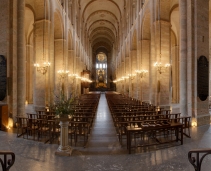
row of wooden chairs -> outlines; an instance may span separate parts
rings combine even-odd
[[[121,95],[115,94],[108,94],[106,95],[107,101],[109,106],[119,139],[120,143],[122,143],[122,139],[124,135],[125,137],[127,133],[127,127],[140,127],[140,128],[144,126],[151,127],[149,126],[155,127],[161,125],[168,125],[172,123],[181,123],[183,126],[184,132],[186,136],[190,137],[190,121],[191,117],[182,117],[181,118],[180,113],[171,114],[169,110],[165,110],[161,108],[145,103],[143,103],[139,101],[139,105],[136,100],[136,104],[133,103],[134,99],[129,98],[127,99]],[[153,132],[153,137],[157,134],[161,135],[161,131],[162,132],[162,136],[171,133],[171,135],[175,133],[175,129],[169,130],[171,131],[164,129],[160,129],[159,132],[157,130],[155,135]],[[136,139],[137,135],[138,134],[134,133],[134,139]],[[152,134],[151,130],[148,134],[148,135],[152,135]],[[148,139],[149,141],[149,136]]]
[[[44,140],[44,142],[48,142],[52,143],[56,138],[59,142],[60,131],[60,127],[59,122],[55,117],[55,113],[51,111],[36,111],[36,114],[28,113],[25,115],[28,117],[20,117],[22,116],[17,117],[17,137],[23,136],[23,138],[27,137],[28,140],[30,136],[31,137],[35,140]],[[88,96],[89,98],[89,102],[88,104],[87,98],[83,97],[83,99],[81,98],[75,105],[75,112],[74,114],[69,120],[68,132],[70,141],[72,146],[72,140],[74,140],[76,146],[77,141],[80,136],[84,137],[84,147],[88,139],[88,135],[90,134],[90,130],[94,119],[100,96],[96,94],[97,95]]]

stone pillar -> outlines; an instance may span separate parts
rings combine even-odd
[[[150,30],[151,34],[150,51],[150,55],[151,53],[150,60],[149,73],[149,77],[150,97],[150,101],[153,105],[157,105],[157,72],[155,67],[153,66],[156,61],[157,61],[156,50],[156,34],[155,28],[156,25],[154,21],[155,21],[155,3],[151,3],[150,12]]]
[[[74,91],[74,87],[73,85],[75,81],[75,77],[72,75],[75,74],[74,71],[74,51],[72,50],[68,50],[68,68],[70,76],[69,75],[68,90],[69,94],[72,94]]]
[[[190,11],[193,13],[192,28],[193,29],[188,31],[187,35],[188,34],[187,38],[188,38],[188,50],[190,49],[192,50],[188,55],[188,60],[187,64],[188,64],[187,72],[188,76],[187,81],[188,93],[188,115],[193,117],[192,121],[196,119],[197,123],[198,126],[203,125],[210,124],[209,104],[209,97],[207,97],[207,99],[203,101],[200,100],[197,93],[197,60],[198,60],[200,56],[204,56],[209,60],[209,6],[209,0],[205,0],[201,1],[194,1],[190,3],[189,1],[188,5],[188,9],[195,8]],[[191,23],[190,17],[188,16],[188,20],[188,24]],[[192,46],[192,49],[189,46],[190,42]],[[190,64],[190,59],[192,64],[191,66]],[[189,15],[190,14],[188,10],[188,14]],[[190,34],[191,32],[192,31],[192,35]],[[194,37],[194,39],[190,38]],[[189,88],[192,87],[192,89]],[[191,98],[189,98],[190,95]]]
[[[55,153],[56,155],[65,156],[70,156],[72,152],[72,150],[68,143],[68,128],[69,122],[68,120],[66,121],[60,121],[60,124],[59,124],[61,128],[60,139],[60,144],[56,152]]]
[[[36,21],[34,25],[34,37],[35,47],[34,45],[35,51],[35,63],[39,63],[42,66],[44,62],[48,62],[49,60],[50,41],[49,40],[50,34],[50,30],[48,29],[50,24],[50,21],[48,20],[38,20],[40,21]],[[37,68],[35,68],[34,72],[35,70],[34,77],[35,75],[34,84],[34,104],[35,110],[38,109],[43,109],[48,102],[48,94],[49,84],[47,84],[48,80],[48,77],[50,72],[50,68],[48,66],[47,72],[44,74],[37,70]],[[54,67],[53,66],[52,62],[50,67]]]
[[[150,53],[150,40],[142,40],[142,53],[141,57],[142,59],[141,58],[142,64],[140,65],[142,65],[140,69],[143,70],[148,70],[149,72],[149,67],[150,63],[149,65]],[[142,78],[140,78],[141,80],[140,86],[141,90],[141,100],[145,101],[149,101],[150,99],[150,95],[149,97],[150,93],[149,81],[150,77],[149,79],[149,73],[145,73],[147,74]]]
[[[187,115],[187,1],[181,0],[179,0],[179,4],[180,20],[180,38],[179,42],[180,44],[179,49],[180,67],[179,72],[180,70],[180,111],[182,115]]]
[[[137,88],[137,76],[136,78],[135,73],[136,75],[135,70],[137,70],[137,50],[132,50],[131,53],[131,72],[130,74],[134,75],[130,78],[132,78],[131,81],[131,88],[132,92],[131,97],[136,98]]]
[[[124,77],[125,76],[124,71],[124,63],[125,62],[121,61],[121,77]],[[125,84],[125,80],[126,79],[122,80],[122,92],[124,95],[124,88]]]
[[[17,10],[18,8],[17,15],[17,33],[18,31],[17,37],[18,41],[17,46],[17,69],[18,67],[17,74],[17,115],[21,116],[25,114],[25,109],[26,91],[26,65],[25,60],[26,62],[25,47],[25,20],[24,22],[25,16],[25,0],[19,0],[17,4]]]
[[[112,82],[110,78],[112,75],[111,67],[112,69],[111,64],[111,53],[106,54],[108,55],[107,58],[107,88],[110,88],[111,81]]]
[[[54,50],[55,52],[54,51],[55,57],[55,76],[56,90],[57,92],[60,88],[61,90],[61,85],[64,80],[61,80],[63,79],[59,76],[58,71],[61,70],[65,70],[64,65],[63,47],[64,40],[62,39],[56,39],[55,42]]]
[[[6,56],[8,61],[7,61],[9,65],[7,71],[9,79],[8,80],[8,96],[9,110],[13,115],[13,119],[16,120],[17,112],[17,69],[18,71],[17,64],[17,44],[18,46],[17,39],[17,12],[18,8],[17,7],[17,1],[1,1],[0,10],[0,23],[1,27],[0,38],[1,36],[0,45],[1,43],[0,50],[1,54]],[[10,8],[10,13],[8,9]],[[6,55],[7,53],[8,51],[8,56]],[[9,41],[9,44],[6,42]],[[9,45],[9,48],[6,47]],[[4,12],[6,11],[8,10],[8,12]],[[3,4],[6,3],[7,5]],[[6,14],[11,14],[9,15]]]
[[[172,69],[171,67],[172,71],[171,84],[172,93],[172,97],[170,98],[172,98],[171,102],[174,103],[178,103],[179,101],[179,81],[180,83],[179,74],[179,70],[178,72],[179,64],[179,59],[178,57],[179,47],[174,45],[174,46],[171,47],[171,53],[172,65]]]
[[[34,68],[33,63],[33,54],[34,56],[33,49],[33,45],[28,44],[27,46],[26,44],[26,67],[27,65],[26,72],[26,79],[27,77],[26,86],[26,99],[29,104],[32,104],[33,102],[33,84],[34,86],[33,72]]]
[[[165,64],[170,63],[170,23],[166,21],[162,20],[160,21],[161,25],[161,42],[158,43],[161,47],[161,53],[160,50],[158,47],[159,51],[158,55],[159,54],[160,56],[160,52],[161,54],[161,60],[162,66],[165,66]],[[162,74],[158,74],[158,78],[160,82],[160,97],[159,102],[160,100],[160,105],[170,106],[170,95],[171,97],[170,90],[170,68],[166,68]],[[158,40],[160,41],[160,37]]]
[[[76,66],[75,64],[76,68],[75,69],[77,75],[78,73],[78,76],[81,76],[80,71],[80,67],[81,69],[80,64],[80,57],[76,56]],[[76,96],[79,96],[80,88],[79,84],[80,86],[80,79],[77,78],[76,81],[76,90],[75,88],[76,92]]]
[[[138,43],[137,48],[138,46],[137,51],[137,66],[136,70],[141,70],[142,69],[141,66],[142,68],[141,64],[141,60],[142,56],[141,55],[142,51],[141,46],[141,42],[139,39]],[[141,79],[139,74],[137,74],[137,99],[140,100],[141,98]],[[137,33],[140,34],[142,33]],[[138,17],[139,19],[139,16]]]
[[[128,55],[125,59],[125,75],[128,77],[128,74],[130,74],[129,65],[129,59]],[[130,79],[128,78],[126,80],[126,93],[129,97],[129,89]]]

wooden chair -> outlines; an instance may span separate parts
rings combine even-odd
[[[54,120],[55,119],[55,115],[50,114],[52,115],[47,115],[47,120]]]
[[[183,116],[185,117],[180,117],[180,121],[183,125],[183,134],[188,137],[191,138],[190,134],[190,130],[191,122],[190,124],[191,117],[189,116]]]
[[[49,141],[49,143],[51,143],[55,140],[53,139],[57,139],[57,141],[58,145],[59,143],[60,129],[59,122],[55,120],[47,120],[48,128],[47,133],[47,137],[45,143]]]
[[[88,136],[90,131],[89,128],[90,130],[89,123],[87,122],[77,122],[73,123],[75,124],[75,147],[78,140],[78,136],[79,138],[80,136],[84,137],[84,149],[88,140]]]
[[[33,136],[33,140],[35,140],[35,136],[37,132],[38,127],[37,124],[37,119],[32,118],[28,118],[27,122],[28,120],[27,125],[27,140],[29,135],[32,136]]]
[[[28,118],[31,119],[37,119],[37,114],[30,113],[26,113]]]
[[[122,145],[122,141],[124,135],[125,137],[127,134],[127,132],[126,127],[129,126],[129,122],[127,121],[123,122],[117,122],[116,125],[116,129],[120,144]]]
[[[37,139],[38,141],[41,137],[42,139],[42,137],[44,134],[46,138],[49,130],[47,119],[37,119],[37,136],[38,134]]]
[[[76,142],[75,138],[76,134],[76,129],[75,122],[74,121],[70,121],[68,127],[68,137],[71,141],[71,147],[72,145],[72,140],[74,139],[75,144],[76,144],[75,140]]]
[[[37,114],[37,119],[42,119],[47,120],[47,115],[45,114]]]
[[[23,139],[24,138],[24,134],[28,133],[27,132],[27,128],[28,118],[22,117],[17,116],[17,137],[19,137],[23,135]],[[21,131],[21,133],[18,132]]]

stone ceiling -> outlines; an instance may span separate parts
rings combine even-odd
[[[89,35],[89,38],[94,49],[92,50],[96,50],[99,48],[97,47],[102,48],[103,45],[105,49],[109,51],[112,49],[113,44],[117,41],[119,34],[119,30],[123,12],[125,4],[125,0],[81,0],[79,1],[82,14],[82,18],[84,25],[85,30],[87,30]]]

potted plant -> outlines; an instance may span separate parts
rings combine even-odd
[[[56,152],[54,153],[57,155],[66,156],[70,156],[72,152],[72,148],[69,146],[68,139],[68,129],[69,121],[74,113],[74,98],[69,98],[67,99],[62,90],[59,97],[56,97],[56,99],[54,103],[51,107],[52,110],[55,111],[56,116],[55,118],[60,122],[59,124],[61,128],[60,133],[60,144]]]
[[[55,110],[56,118],[65,119],[71,118],[74,113],[74,105],[75,99],[73,98],[69,98],[65,97],[64,93],[62,92],[64,91],[61,92],[59,98],[57,95],[56,97],[56,101],[55,99],[54,106],[53,104],[51,108],[54,112]]]

